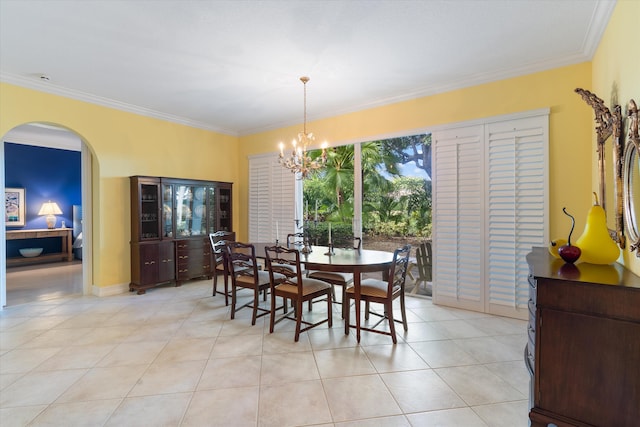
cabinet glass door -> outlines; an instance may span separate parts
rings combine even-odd
[[[208,188],[208,233],[213,233],[217,231],[217,216],[216,189],[213,185]]]
[[[219,229],[223,231],[231,231],[231,222],[232,218],[231,211],[231,189],[225,188],[218,188],[219,210]]]
[[[140,227],[141,233],[140,240],[159,239],[159,220],[158,216],[159,208],[158,185],[154,184],[141,184],[140,189],[141,206],[140,211]]]
[[[205,235],[207,230],[206,226],[207,218],[206,208],[207,206],[206,193],[207,187],[203,186],[187,185],[175,185],[175,198],[176,202],[175,206],[176,230],[177,237],[183,237]]]
[[[163,237],[168,238],[173,238],[173,186],[165,184],[163,188],[162,217]]]

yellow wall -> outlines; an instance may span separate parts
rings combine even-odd
[[[576,87],[591,88],[591,66],[589,62],[524,76],[472,87],[309,123],[308,127],[318,137],[330,141],[330,145],[340,145],[348,142],[371,140],[378,136],[419,129],[426,130],[434,126],[548,107],[550,108],[550,142],[549,153],[550,201],[550,237],[566,237],[570,226],[569,219],[561,213],[563,207],[576,214],[586,212],[591,200],[591,134],[592,126],[591,111],[574,91]],[[247,136],[241,138],[241,176],[248,176],[247,156],[276,150],[278,141],[282,140],[289,141],[299,130],[299,126]],[[242,187],[236,195],[244,206],[248,199],[246,188]],[[584,223],[583,215],[576,215],[576,230],[582,230]],[[240,217],[240,226],[246,230],[247,220],[246,215]]]
[[[609,108],[613,108],[616,103],[621,105],[624,113],[629,100],[633,99],[640,105],[640,54],[638,29],[640,29],[640,2],[636,0],[618,0],[612,16],[594,57],[592,63],[592,72],[593,78],[592,91],[602,99]],[[636,274],[640,274],[640,260],[630,253],[627,247],[623,252],[623,263]],[[608,195],[613,195],[612,181],[607,179],[609,184],[606,190]],[[595,132],[592,125],[592,152],[595,152]],[[597,160],[594,156],[593,163],[594,177],[596,169]],[[607,196],[608,203],[614,204],[612,197]],[[612,175],[612,170],[610,166],[605,173]],[[606,144],[610,146],[610,139]],[[612,211],[607,208],[608,214]]]
[[[43,122],[63,125],[79,134],[93,153],[93,208],[94,212],[93,245],[93,284],[97,286],[128,284],[130,280],[130,221],[129,176],[134,175],[164,176],[237,182],[239,178],[236,165],[237,157],[233,153],[237,146],[237,138],[154,119],[6,84],[0,84],[0,135],[4,135],[14,127],[30,122]],[[234,202],[234,213],[241,211]]]

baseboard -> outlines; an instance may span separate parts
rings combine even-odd
[[[92,294],[96,296],[101,297],[117,295],[129,292],[129,284],[115,284],[117,285],[105,286],[98,286],[92,285]]]

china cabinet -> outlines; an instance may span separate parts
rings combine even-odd
[[[130,178],[131,194],[131,291],[137,290],[140,295],[147,289],[162,283],[175,282],[178,287],[183,281],[199,277],[211,277],[213,265],[211,250],[208,238],[209,233],[221,230],[232,231],[232,183],[157,177],[133,176]]]
[[[551,256],[546,248],[536,247],[527,257],[530,271],[529,318],[529,339],[525,351],[525,362],[532,376],[532,406],[530,414],[531,426],[540,427],[551,425],[564,426],[637,426],[640,419],[640,317],[640,278],[619,264],[599,265],[585,263],[567,264]]]

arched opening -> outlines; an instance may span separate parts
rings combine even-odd
[[[7,215],[7,201],[5,196],[5,226],[0,228],[4,244],[0,249],[0,277],[0,306],[13,305],[74,293],[91,294],[92,276],[92,211],[91,207],[92,157],[91,151],[85,140],[75,131],[59,124],[45,123],[26,123],[12,129],[3,136],[0,152],[0,179],[3,187],[24,185],[25,203],[29,200],[33,203],[26,206],[22,220],[15,223],[23,226],[14,227]],[[61,236],[54,238],[48,238],[28,239],[35,234],[29,230],[49,228],[42,217],[38,216],[42,197],[54,199],[57,195],[62,200],[65,210],[57,219],[53,234]],[[21,176],[18,181],[7,174],[17,169],[10,156],[22,156],[20,164],[28,164],[44,161],[53,176],[49,179],[41,177],[30,179],[22,172],[16,174]],[[47,258],[30,260],[21,258],[17,251],[19,243],[43,242],[35,246],[53,247],[53,253]],[[60,275],[60,283],[40,289],[37,283],[47,271]],[[16,292],[7,293],[14,269],[20,269],[20,289]],[[54,261],[61,245],[63,249],[60,262],[41,263],[37,261]],[[69,192],[79,189],[80,195],[65,194],[65,185],[70,188]],[[71,246],[61,244],[71,236]],[[40,270],[30,278],[29,269]],[[55,286],[61,286],[60,292],[55,292]],[[77,182],[64,184],[71,179]],[[63,287],[68,279],[68,288]],[[70,252],[72,257],[64,256]],[[65,228],[61,228],[63,219]]]

